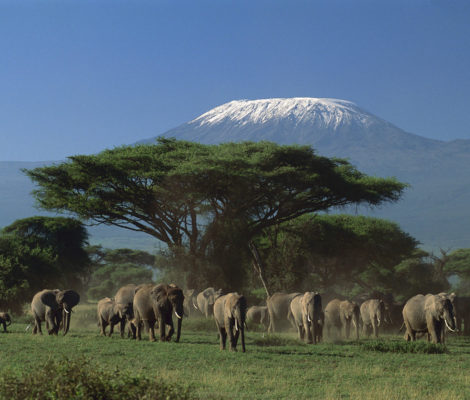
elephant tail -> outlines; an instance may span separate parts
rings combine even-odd
[[[403,322],[398,332],[398,334],[402,332],[403,331],[405,327],[405,323]]]

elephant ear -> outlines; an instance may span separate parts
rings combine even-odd
[[[213,289],[211,290],[207,290],[207,289],[204,291],[202,293],[205,298],[208,299],[214,291],[214,289],[212,288],[207,288],[209,289]]]
[[[301,299],[300,301],[302,313],[306,314],[307,312],[307,305],[308,299],[306,295],[306,293]]]
[[[61,304],[65,303],[69,308],[72,308],[78,304],[80,300],[80,296],[76,291],[72,290],[64,290],[57,293],[56,298],[58,303]]]
[[[56,297],[56,293],[55,293],[52,291],[48,291],[44,293],[43,293],[40,298],[42,303],[54,309],[58,308],[58,303]]]
[[[164,284],[161,284],[154,286],[151,291],[151,296],[154,297],[157,302],[160,303],[164,302],[167,298],[168,294],[168,286]]]

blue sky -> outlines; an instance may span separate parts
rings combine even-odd
[[[294,1],[229,1],[225,0],[155,1],[0,1],[0,161],[58,160],[74,154],[87,154],[154,136],[189,120],[216,106],[231,100],[277,97],[330,97],[350,100],[367,110],[407,131],[440,140],[470,139],[470,1],[370,1],[356,0]]]

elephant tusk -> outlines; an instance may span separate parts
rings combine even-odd
[[[444,321],[447,328],[452,332],[456,332],[456,330],[451,328],[450,327],[447,322],[445,318],[444,317]]]
[[[64,310],[67,314],[71,313],[69,311],[68,312],[66,308],[64,308]]]
[[[354,325],[354,327],[357,327],[355,320],[353,318],[352,322]]]
[[[175,310],[175,315],[176,315],[178,319],[182,319],[182,318]]]
[[[237,332],[238,330],[238,326],[237,319],[235,319],[235,328]]]
[[[307,315],[307,319],[309,323],[312,322],[309,315]]]
[[[378,319],[378,326],[382,325],[381,324],[381,321],[379,317]]]

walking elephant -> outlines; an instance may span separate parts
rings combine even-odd
[[[266,330],[269,326],[269,315],[267,306],[252,306],[248,308],[246,316],[247,323],[251,323],[263,325]]]
[[[245,352],[245,339],[244,332],[247,308],[247,303],[245,297],[236,293],[230,293],[220,297],[215,301],[214,308],[214,317],[219,333],[221,350],[225,350],[227,335],[229,336],[230,344],[230,350],[235,351],[240,333],[241,337],[242,351]]]
[[[222,296],[222,289],[218,289],[217,292],[213,287],[209,287],[198,294],[196,300],[198,310],[208,318],[213,315],[213,310],[214,304],[218,297]]]
[[[343,334],[346,339],[349,339],[351,326],[352,325],[354,326],[356,339],[359,339],[360,310],[358,305],[354,302],[347,300],[342,301],[338,299],[334,299],[328,303],[325,309],[325,325],[327,329],[328,336],[331,336],[332,330],[335,329],[340,335]]]
[[[134,318],[133,303],[134,296],[137,288],[141,287],[134,284],[129,284],[120,288],[116,293],[114,299],[116,304],[123,310],[126,317],[120,321],[120,334],[122,338],[125,336],[125,332],[126,322],[128,325],[128,336],[136,337],[136,328],[132,322]]]
[[[11,325],[11,318],[8,312],[0,312],[0,325],[3,325],[4,332],[7,332],[7,327]]]
[[[406,303],[403,309],[403,317],[406,329],[405,339],[409,341],[416,341],[416,333],[427,333],[433,343],[441,343],[445,326],[451,331],[455,331],[456,327],[453,307],[451,302],[446,296],[429,294],[425,295],[419,294],[409,299]]]
[[[290,310],[296,327],[297,327],[300,340],[304,340],[308,343],[312,343],[316,344],[318,339],[323,335],[320,332],[323,324],[322,319],[322,303],[320,294],[316,292],[307,292],[302,295],[293,298],[290,304]]]
[[[113,333],[115,325],[120,324],[130,318],[131,310],[129,304],[125,304],[117,303],[115,299],[111,299],[107,297],[100,300],[97,305],[97,312],[101,335],[106,336],[106,328],[108,325],[110,326],[109,337],[111,337]]]
[[[63,325],[64,336],[69,330],[72,308],[79,303],[80,297],[78,293],[72,290],[61,290],[57,289],[53,290],[45,289],[35,294],[32,301],[31,306],[32,313],[35,321],[35,326],[33,329],[33,334],[39,333],[42,334],[41,325],[42,320],[46,322],[46,328],[49,334],[57,334],[62,323]]]
[[[198,311],[197,302],[197,291],[194,289],[188,289],[183,291],[183,293],[185,297],[184,304],[184,312],[185,316],[189,317],[192,316],[197,315]]]
[[[456,296],[453,302],[455,306],[456,326],[457,328],[463,335],[468,336],[470,335],[470,297]]]
[[[300,296],[302,294],[297,292],[288,294],[284,293],[277,292],[270,296],[267,300],[267,304],[269,316],[269,323],[268,332],[272,333],[276,332],[284,321],[289,321],[294,327],[294,322],[290,310],[290,303],[296,296]]]
[[[156,321],[159,327],[161,341],[170,341],[174,332],[174,328],[172,315],[174,311],[177,318],[177,332],[176,343],[180,340],[182,322],[184,310],[183,309],[184,295],[182,289],[173,284],[160,284],[156,285],[152,284],[140,285],[136,290],[133,303],[134,315],[134,323],[137,329],[137,339],[141,340],[142,323],[149,332],[150,341],[156,341],[154,329]],[[169,328],[168,334],[165,334],[167,324]]]
[[[377,339],[379,335],[379,327],[382,326],[386,319],[386,315],[385,304],[382,300],[374,299],[370,299],[363,302],[360,307],[360,312],[363,325],[363,332],[368,338],[372,332]]]

